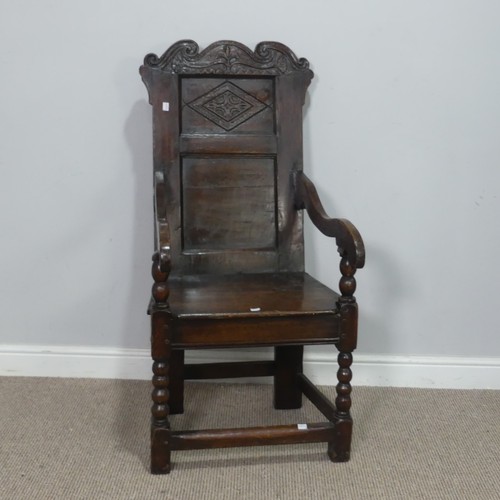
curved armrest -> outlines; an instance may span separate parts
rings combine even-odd
[[[154,197],[155,219],[155,236],[156,240],[155,245],[155,249],[159,256],[160,271],[168,273],[170,264],[170,234],[169,225],[167,220],[166,187],[164,180],[163,172],[156,171],[154,179]]]
[[[345,219],[336,219],[328,217],[321,203],[316,189],[314,185],[302,171],[297,171],[295,175],[295,203],[297,209],[306,209],[307,212],[313,223],[323,234],[335,238],[340,255],[347,258],[350,264],[357,268],[363,268],[365,260],[365,251],[362,237],[354,225],[349,221]]]

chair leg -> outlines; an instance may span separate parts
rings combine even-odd
[[[153,375],[152,379],[153,387],[152,396],[153,404],[151,408],[151,472],[154,474],[165,474],[170,472],[171,465],[170,460],[170,425],[168,417],[169,415],[169,383],[170,341],[168,337],[168,320],[166,312],[156,312],[152,314],[152,343]]]
[[[171,469],[169,444],[170,434],[170,430],[166,428],[156,427],[153,421],[151,428],[151,474],[168,474]]]
[[[181,414],[185,411],[183,405],[184,399],[184,350],[172,350],[171,355],[170,369],[169,400],[170,415]]]
[[[299,385],[297,375],[302,373],[303,357],[303,346],[275,346],[275,364],[274,387],[274,407],[277,409],[296,409],[302,407],[302,391]]]
[[[350,459],[350,455],[352,432],[353,422],[350,414],[351,400],[350,396],[352,388],[350,382],[352,378],[352,372],[350,368],[352,361],[352,352],[340,352],[338,356],[339,369],[337,373],[338,383],[336,387],[337,396],[336,401],[335,441],[328,443],[328,455],[330,459],[335,462],[345,462]]]
[[[167,367],[168,363],[161,361],[155,361],[153,365],[154,374],[153,381],[154,388],[152,393],[153,405],[151,410],[152,414],[151,425],[151,473],[156,474],[164,474],[169,473],[171,468],[170,457],[170,427],[168,419],[168,406],[165,401],[168,390],[165,383],[162,383],[163,388],[159,388],[159,378],[165,378],[164,374],[168,372]]]

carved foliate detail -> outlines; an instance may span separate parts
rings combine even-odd
[[[156,68],[169,73],[188,74],[271,75],[281,75],[299,71],[309,70],[309,62],[303,58],[298,59],[290,49],[284,45],[276,42],[262,42],[257,45],[254,52],[243,44],[232,41],[220,41],[212,44],[200,53],[198,44],[191,40],[183,40],[173,44],[160,58],[155,54],[148,54],[144,60],[144,65],[149,67]]]
[[[199,97],[187,105],[217,125],[227,130],[231,130],[249,119],[264,109],[266,105],[243,90],[230,82],[226,82],[211,91]]]

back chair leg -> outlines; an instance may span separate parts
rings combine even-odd
[[[274,407],[277,409],[296,409],[302,407],[302,391],[299,384],[298,375],[302,373],[303,369],[303,346],[275,346],[275,364],[274,387]]]
[[[184,350],[172,350],[171,355],[170,369],[169,398],[170,415],[181,414],[185,411],[183,405],[184,399]]]

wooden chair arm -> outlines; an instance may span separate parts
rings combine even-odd
[[[362,238],[355,226],[349,221],[345,219],[330,218],[326,213],[319,198],[316,188],[311,180],[300,170],[295,173],[295,204],[297,209],[305,209],[314,225],[324,234],[330,237],[335,237],[339,253],[342,257],[346,257],[351,265],[358,269],[364,267],[365,257],[365,250]]]
[[[167,216],[166,186],[164,180],[163,172],[157,171],[154,177],[154,198],[155,220],[155,251],[158,253],[160,269],[163,272],[169,272],[170,268],[170,262],[171,258],[170,251],[170,231]]]

